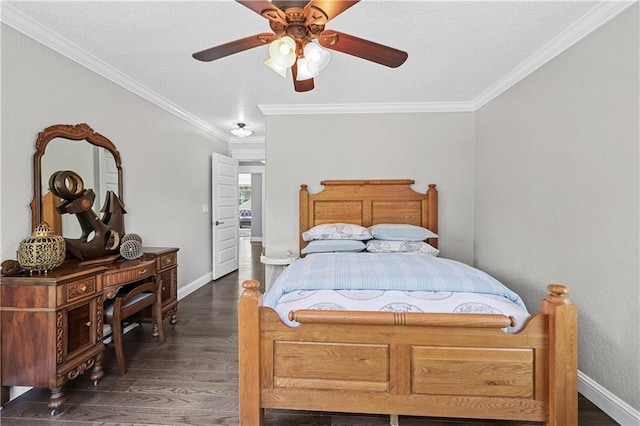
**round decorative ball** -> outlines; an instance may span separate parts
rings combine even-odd
[[[133,239],[128,240],[123,242],[120,246],[120,254],[126,259],[131,260],[139,258],[143,255],[143,248],[141,242]]]
[[[131,240],[134,240],[139,242],[142,243],[142,239],[138,234],[132,233],[128,233],[122,238],[121,243]]]
[[[63,263],[65,259],[66,249],[66,244],[63,236],[55,235],[47,223],[41,223],[34,231],[31,236],[20,242],[17,254],[17,258],[19,265],[33,273],[34,271],[46,273]]]

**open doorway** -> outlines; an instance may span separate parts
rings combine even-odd
[[[238,190],[239,188],[238,203],[239,233],[241,239],[251,239],[252,217],[252,196],[251,173],[238,173]]]

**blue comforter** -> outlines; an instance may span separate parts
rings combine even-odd
[[[506,298],[526,309],[523,301],[517,294],[489,275],[477,269],[460,262],[443,258],[413,254],[373,253],[362,252],[358,253],[320,253],[310,255],[293,263],[282,272],[264,296],[264,304],[274,308],[281,296],[289,292],[301,290],[353,290],[357,289],[370,290],[431,291],[469,292],[498,295]]]

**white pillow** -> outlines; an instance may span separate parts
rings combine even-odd
[[[367,242],[366,248],[368,252],[377,253],[415,253],[433,256],[438,256],[439,250],[432,246],[422,241],[404,241],[382,240],[372,240]]]
[[[359,240],[315,240],[310,242],[309,242],[307,246],[300,251],[304,254],[330,252],[359,252],[365,250],[366,246],[364,242]]]
[[[377,224],[368,228],[374,239],[384,240],[405,241],[423,241],[429,238],[437,238],[438,235],[427,229],[419,226],[407,224]]]
[[[315,226],[302,234],[303,241],[322,240],[367,240],[372,238],[371,234],[367,228],[356,224],[338,223],[328,223]]]

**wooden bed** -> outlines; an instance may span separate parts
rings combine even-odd
[[[511,322],[504,315],[326,311],[296,311],[290,317],[301,323],[299,327],[286,327],[272,308],[263,306],[258,281],[250,280],[243,283],[244,290],[239,300],[239,366],[240,424],[247,426],[262,425],[264,409],[279,409],[386,414],[397,424],[398,415],[538,421],[545,424],[562,426],[577,425],[577,310],[567,296],[569,290],[561,285],[547,285],[549,293],[541,302],[539,313],[533,315],[523,329],[512,335],[501,330]],[[413,180],[380,180],[376,181],[323,181],[324,190],[312,195],[304,184],[300,188],[300,233],[320,223],[346,222],[368,226],[378,223],[408,223],[423,226],[437,233],[437,189],[431,184],[426,194],[415,192],[411,187]]]

